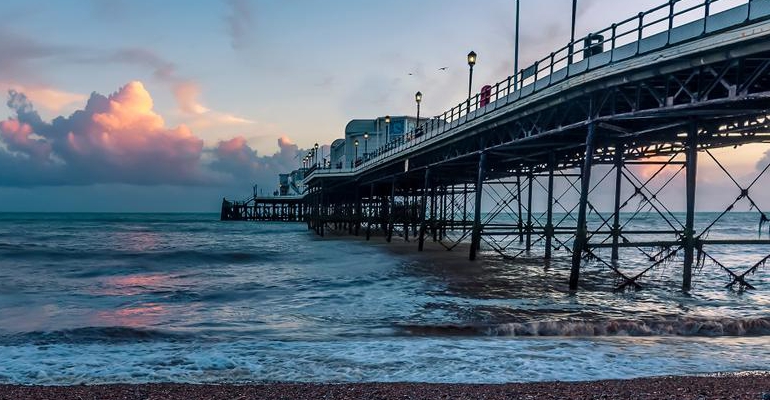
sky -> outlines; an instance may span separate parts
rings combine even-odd
[[[434,116],[461,102],[467,92],[467,52],[479,53],[474,73],[474,90],[509,76],[513,71],[515,4],[514,0],[486,0],[472,4],[464,0],[377,1],[369,0],[203,0],[199,1],[93,0],[58,1],[4,0],[0,5],[0,88],[5,97],[0,110],[0,211],[180,211],[218,211],[222,197],[239,200],[248,196],[254,183],[266,194],[277,189],[277,174],[299,167],[306,148],[342,137],[346,123],[352,119],[415,113],[414,92],[423,92],[422,113]],[[520,66],[526,66],[569,42],[571,0],[521,0]],[[580,0],[576,36],[580,37],[659,4],[662,0]],[[766,148],[747,147],[738,155],[725,153],[726,162],[741,175],[752,175]],[[706,189],[723,194],[719,186],[709,187],[709,169],[700,177]],[[703,204],[703,208],[719,208],[716,202]]]

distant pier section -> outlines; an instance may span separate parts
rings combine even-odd
[[[275,196],[273,197],[253,197],[244,201],[231,201],[223,199],[220,219],[223,221],[270,221],[299,222],[304,220],[303,196]]]
[[[308,168],[301,168],[286,174],[280,174],[279,179],[279,188],[270,196],[260,195],[257,186],[253,186],[253,193],[251,197],[240,201],[233,201],[223,198],[220,217],[221,221],[265,221],[298,222],[304,221],[305,217],[304,193],[305,189],[303,181],[306,175],[310,172]]]

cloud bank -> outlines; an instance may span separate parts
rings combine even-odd
[[[279,139],[279,152],[271,156],[260,157],[242,137],[220,142],[214,149],[205,149],[203,141],[184,125],[168,127],[161,116],[153,110],[153,99],[141,82],[133,81],[108,96],[92,93],[85,106],[68,117],[60,116],[47,123],[42,119],[26,95],[10,89],[7,105],[15,115],[0,123],[0,186],[82,185],[108,183],[144,185],[209,185],[243,183],[245,190],[254,183],[272,187],[277,181],[277,174],[295,168],[300,150],[286,138]]]

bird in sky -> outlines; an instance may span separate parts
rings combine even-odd
[[[439,70],[445,71],[449,68],[447,67],[443,67],[439,68]]]

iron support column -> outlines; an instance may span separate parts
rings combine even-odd
[[[519,241],[521,244],[524,240],[523,223],[522,214],[521,191],[521,185],[520,170],[517,170],[516,180],[517,190],[517,195],[516,197],[518,205],[518,227]]]
[[[682,286],[683,291],[687,291],[691,290],[692,270],[694,259],[695,236],[694,225],[695,199],[698,145],[697,140],[698,133],[696,123],[693,122],[688,133],[688,142],[686,152],[686,221],[683,241],[684,251],[683,281]]]
[[[325,214],[324,205],[323,184],[321,184],[319,190],[319,224],[320,236],[324,238],[324,231],[325,227],[324,214]]]
[[[533,175],[531,171],[528,174],[528,192],[527,215],[527,219],[526,242],[526,250],[527,252],[531,251],[532,243],[532,235],[533,231],[532,218],[532,206],[533,184]]]
[[[545,229],[545,238],[546,242],[545,247],[545,259],[549,261],[552,257],[552,240],[554,232],[553,219],[554,182],[555,157],[552,152],[549,158],[548,192],[547,195],[547,219]]]
[[[395,207],[395,191],[396,181],[395,176],[392,181],[390,201],[389,202],[389,210],[388,219],[389,219],[387,228],[386,239],[389,244],[392,240],[392,236],[394,228],[395,221],[394,217]]]
[[[476,254],[480,246],[481,234],[482,227],[481,224],[481,209],[483,189],[483,184],[486,174],[487,153],[481,153],[478,169],[478,176],[476,184],[475,201],[474,220],[469,258],[471,260],[476,260]]]
[[[587,210],[588,196],[590,189],[590,181],[594,150],[595,123],[589,122],[586,142],[584,163],[581,176],[581,192],[580,196],[576,234],[573,245],[573,249],[571,271],[569,283],[569,287],[571,291],[577,290],[578,286],[581,262],[583,252],[587,246]]]
[[[374,202],[374,184],[370,184],[370,195],[368,200],[367,213],[366,239],[369,242],[371,235],[371,227],[373,218],[374,210],[373,204]]]
[[[362,222],[362,204],[360,192],[360,186],[356,183],[355,198],[355,215],[351,222],[355,223],[355,236],[359,236],[359,234]]]
[[[622,176],[624,165],[623,155],[624,151],[624,144],[620,143],[616,145],[614,160],[614,165],[616,170],[615,183],[614,212],[612,232],[612,251],[611,260],[616,262],[619,258],[620,219],[620,201],[621,194]]]
[[[430,168],[425,168],[424,184],[422,194],[422,204],[420,204],[421,212],[420,219],[420,223],[418,245],[418,250],[423,252],[426,230],[426,218],[428,209],[427,207],[428,193],[430,186]]]
[[[467,231],[467,204],[468,184],[466,183],[464,184],[463,199],[463,234],[464,236]]]
[[[404,222],[403,226],[404,230],[404,239],[407,243],[409,240],[409,232],[411,220],[410,219],[410,213],[409,206],[410,208],[409,197],[410,195],[408,187],[403,197],[404,199],[403,206],[404,212]]]
[[[436,217],[437,215],[437,199],[438,199],[436,186],[431,187],[431,230],[433,243],[437,241],[437,234],[438,222]]]
[[[447,188],[445,185],[439,194],[440,198],[438,206],[440,210],[438,213],[438,220],[434,215],[434,224],[436,224],[438,233],[438,240],[443,240],[445,234],[447,223]],[[434,242],[437,241],[435,234],[434,235]]]

